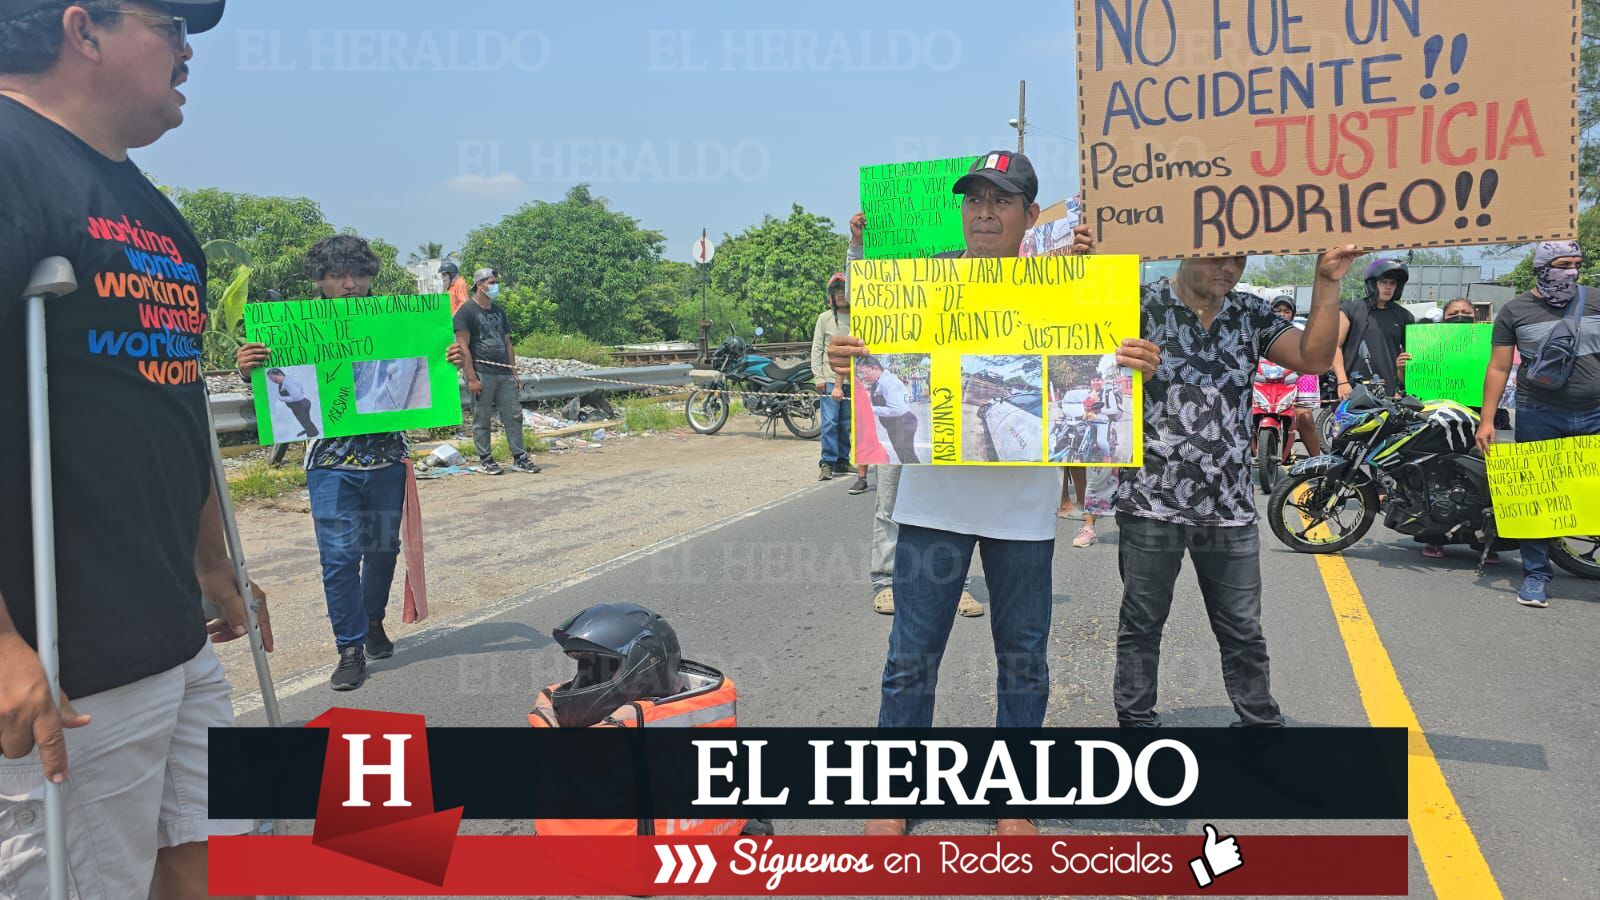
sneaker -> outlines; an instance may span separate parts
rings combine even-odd
[[[1433,544],[1425,544],[1422,550],[1422,556],[1429,559],[1443,559],[1445,554],[1442,546]]]
[[[886,615],[894,615],[894,604],[892,587],[885,587],[878,590],[873,596],[873,607],[875,612]]]
[[[355,645],[342,648],[339,652],[340,660],[330,680],[331,688],[336,691],[348,691],[358,689],[366,679],[366,663],[362,647]]]
[[[834,469],[832,464],[826,461],[819,462],[819,481],[830,481],[835,475]]]
[[[1086,525],[1081,528],[1079,532],[1072,542],[1072,546],[1076,548],[1086,548],[1099,543],[1095,530],[1092,526]]]
[[[492,475],[499,475],[503,474],[503,470],[493,459],[480,461],[480,470],[483,474]]]
[[[957,610],[958,614],[965,617],[982,617],[985,613],[984,608],[969,591],[963,590]]]
[[[857,495],[864,493],[869,489],[868,480],[864,477],[858,477],[848,490],[848,494]]]
[[[1545,580],[1536,576],[1526,576],[1518,594],[1518,602],[1525,606],[1536,608],[1548,608],[1545,586]]]
[[[378,620],[369,620],[367,634],[365,640],[365,657],[373,660],[390,658],[393,654],[394,645],[385,632],[382,622]]]
[[[542,470],[540,466],[533,462],[531,458],[525,455],[514,462],[513,467],[516,471],[531,474],[537,474]]]
[[[832,470],[834,475],[851,475],[852,469],[848,461],[841,460],[834,463]]]

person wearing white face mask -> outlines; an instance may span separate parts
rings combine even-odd
[[[1492,338],[1493,350],[1484,388],[1483,410],[1497,409],[1511,370],[1514,354],[1520,352],[1514,438],[1519,443],[1600,434],[1600,294],[1580,287],[1578,279],[1584,255],[1576,241],[1540,242],[1533,254],[1536,287],[1505,305],[1496,318]],[[1535,608],[1547,608],[1546,586],[1553,576],[1548,540],[1524,540],[1520,544],[1525,579],[1518,593],[1518,603]],[[1492,415],[1482,420],[1477,435],[1477,444],[1486,454],[1496,438]]]
[[[454,315],[454,331],[463,356],[468,389],[474,397],[473,438],[482,469],[486,474],[497,475],[503,472],[492,456],[491,424],[497,412],[505,431],[514,470],[536,474],[541,468],[533,463],[524,446],[515,350],[511,340],[506,312],[495,302],[500,293],[499,275],[492,269],[480,268],[474,273],[472,297]]]

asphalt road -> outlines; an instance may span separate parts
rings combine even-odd
[[[1513,601],[1517,558],[1479,579],[1465,551],[1456,548],[1444,562],[1424,561],[1412,543],[1380,529],[1337,561],[1291,553],[1263,532],[1264,622],[1273,662],[1274,692],[1294,726],[1367,725],[1370,713],[1411,709],[1426,736],[1426,748],[1412,742],[1413,819],[1417,819],[1418,774],[1436,765],[1444,780],[1444,828],[1470,827],[1468,846],[1439,842],[1431,828],[1412,826],[1410,896],[1494,896],[1538,898],[1594,897],[1600,871],[1593,848],[1600,826],[1600,706],[1594,687],[1600,624],[1600,583],[1558,577],[1547,610],[1524,609]],[[523,727],[534,691],[570,673],[548,633],[564,617],[593,603],[629,598],[662,611],[679,633],[686,655],[728,671],[741,685],[740,724],[871,726],[876,718],[879,676],[890,618],[872,613],[865,579],[870,507],[846,497],[843,478],[726,518],[496,604],[464,624],[419,632],[402,640],[395,659],[372,664],[369,684],[355,693],[334,694],[323,683],[282,699],[285,716],[300,723],[335,705],[426,713],[431,724]],[[1068,544],[1079,523],[1062,521],[1056,558],[1050,726],[1114,726],[1110,695],[1119,592],[1114,525],[1104,528],[1102,545],[1078,551]],[[1186,571],[1165,636],[1159,708],[1168,724],[1223,726],[1233,720],[1197,588]],[[940,725],[985,725],[993,722],[994,668],[986,618],[958,620],[941,676],[936,719]],[[1216,822],[1223,833],[1401,833],[1400,822]],[[1200,833],[1200,821],[1046,822],[1049,833]],[[777,822],[780,832],[850,833],[859,822]],[[982,833],[989,822],[923,823],[918,833]],[[523,822],[466,822],[471,833],[525,833]],[[1399,683],[1384,693],[1384,659]],[[1362,643],[1358,631],[1369,619],[1377,638]],[[1425,868],[1419,842],[1438,852]],[[1478,852],[1491,875],[1473,874]],[[981,574],[973,591],[987,600]]]

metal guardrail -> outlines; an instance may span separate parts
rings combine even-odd
[[[520,380],[519,401],[526,403],[568,399],[599,391],[607,393],[632,392],[630,387],[608,382],[625,381],[645,388],[689,386],[691,366],[683,364],[589,370],[577,375],[522,375]],[[226,434],[256,430],[255,402],[250,396],[240,393],[218,393],[211,396],[210,403],[217,433]],[[463,382],[460,388],[463,407],[470,406],[471,399]],[[598,381],[588,379],[605,379],[610,381]]]

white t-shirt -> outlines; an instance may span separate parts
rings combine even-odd
[[[1054,539],[1062,484],[1061,469],[1050,467],[1031,468],[908,466],[902,470],[893,517],[896,523],[1003,540],[1041,541]]]

